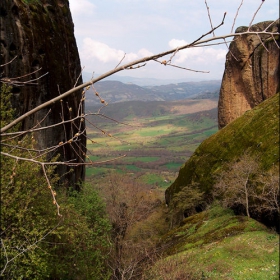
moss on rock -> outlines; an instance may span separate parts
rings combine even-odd
[[[194,183],[198,183],[199,188],[207,194],[211,192],[214,182],[214,175],[218,173],[225,168],[225,164],[230,162],[240,157],[246,152],[252,155],[258,155],[261,167],[267,171],[279,162],[279,93],[259,105],[231,123],[204,141],[196,150],[192,156],[180,169],[178,177],[170,187],[166,191],[166,202],[169,204],[173,196],[180,191],[183,187]]]

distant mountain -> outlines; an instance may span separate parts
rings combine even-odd
[[[192,78],[192,80],[182,79],[166,79],[146,78],[138,78],[129,76],[125,76],[113,75],[102,80],[105,81],[118,81],[124,83],[131,83],[140,86],[156,86],[165,85],[173,83],[178,83],[194,81],[196,82],[200,81]],[[92,77],[92,73],[84,72],[83,73],[83,80],[85,81],[89,81]],[[100,75],[98,74],[94,74],[94,77],[98,77]]]
[[[94,84],[94,88],[107,103],[114,103],[128,101],[169,101],[186,99],[191,98],[218,98],[218,92],[220,88],[221,81],[217,80],[208,81],[192,82],[188,82],[172,84],[157,86],[139,86],[134,84],[130,84],[124,83],[117,81],[111,81],[101,81]],[[90,105],[98,104],[101,102],[99,100],[91,90],[87,94],[87,103],[90,107]]]

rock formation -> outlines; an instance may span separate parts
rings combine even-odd
[[[18,116],[72,88],[77,80],[77,86],[83,81],[79,77],[81,71],[80,62],[74,34],[74,27],[69,7],[69,0],[35,0],[31,1],[15,0],[1,0],[0,7],[1,33],[1,64],[7,63],[15,58],[12,62],[8,64],[2,69],[2,76],[13,78],[19,77],[35,72],[35,73],[17,80],[24,81],[38,78],[44,74],[49,73],[36,81],[37,85],[14,86],[12,90],[13,94],[13,104]],[[83,113],[83,107],[80,103],[81,91],[74,94],[60,102],[40,111],[29,118],[24,120],[21,127],[25,131],[41,121],[40,126],[47,126],[69,119],[70,114],[75,115],[79,109]],[[71,139],[78,130],[82,131],[84,127],[75,127],[72,122],[63,126],[59,126],[34,134],[39,149],[53,146]],[[84,159],[86,137],[82,137],[73,151],[71,145],[64,145],[59,152],[62,160],[73,160],[80,161]],[[85,170],[82,166],[75,167],[74,172],[68,172],[69,168],[59,165],[58,172],[61,176],[67,173],[63,179],[71,184],[84,180]]]
[[[274,40],[267,35],[261,35],[262,43],[257,35],[243,35],[241,36],[236,36],[230,45],[228,53],[226,57],[225,69],[221,87],[218,108],[218,116],[219,128],[222,128],[240,116],[246,111],[251,109],[279,91],[280,85],[279,49]],[[253,25],[250,29],[252,31],[261,31],[267,28],[273,22],[267,21]],[[268,28],[268,31],[277,31],[279,28],[279,21]],[[238,27],[235,33],[240,33],[246,31],[249,27]],[[279,46],[280,44],[279,38],[276,38]]]
[[[279,93],[274,95],[257,106],[253,109],[248,111],[219,131],[202,142],[187,162],[182,166],[176,179],[167,189],[165,193],[166,202],[169,206],[175,195],[179,193],[185,186],[198,186],[200,190],[204,192],[205,196],[205,203],[211,202],[211,193],[213,186],[216,182],[216,177],[222,170],[226,170],[227,164],[241,158],[245,153],[249,154],[253,157],[258,157],[258,162],[262,170],[266,170],[267,174],[279,165]],[[254,218],[271,225],[276,226],[278,231],[280,230],[278,213],[271,221],[269,217],[265,218],[266,214],[264,210],[261,216],[250,215]],[[194,205],[194,208],[201,210],[200,207],[205,205]],[[252,212],[255,212],[253,207]]]

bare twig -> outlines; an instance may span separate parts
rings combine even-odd
[[[13,62],[17,57],[16,55],[15,57],[8,62],[4,64],[0,65],[0,67],[6,66],[7,65]]]
[[[233,24],[231,29],[231,33],[233,33],[236,20],[238,16],[239,12],[240,9],[243,4],[243,0],[241,0],[241,2],[237,10],[236,14],[234,18]]]
[[[208,5],[206,0],[205,0],[205,4],[207,9],[209,21],[210,21],[211,29],[213,29],[213,26],[210,13],[210,9]],[[215,36],[214,29],[213,32],[212,31],[213,34],[213,38]]]
[[[126,54],[125,52],[122,58],[115,68],[115,69],[121,64],[124,59],[126,55]]]
[[[265,1],[263,0],[262,1],[258,8],[254,14],[252,19],[250,23],[249,22],[248,31],[249,31],[254,20],[258,12],[261,8]]]
[[[82,71],[83,71],[85,67],[83,67],[78,77],[77,78],[75,83],[73,87],[77,87],[76,86],[79,80],[82,75]]]

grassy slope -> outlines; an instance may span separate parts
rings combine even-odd
[[[242,216],[235,216],[230,210],[226,210],[215,204],[208,210],[185,219],[182,226],[168,233],[162,238],[161,245],[166,246],[164,257],[160,258],[150,269],[146,274],[146,279],[151,279],[155,280],[164,279],[229,279],[263,280],[278,279],[279,275],[279,236],[274,232],[269,231],[263,225],[252,219]]]
[[[213,175],[223,168],[223,164],[241,156],[245,152],[259,155],[261,166],[267,170],[279,161],[279,94],[276,95],[257,106],[252,110],[248,111],[242,116],[204,141],[196,150],[192,156],[181,168],[178,176],[174,183],[166,190],[166,198],[168,203],[173,195],[181,190],[182,187],[194,182],[198,182],[203,191],[209,191],[213,184]]]

